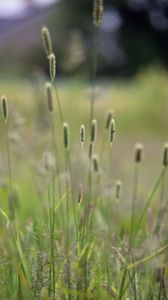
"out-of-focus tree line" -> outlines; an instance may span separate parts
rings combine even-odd
[[[98,74],[103,75],[128,76],[134,75],[140,69],[152,64],[157,65],[163,65],[166,69],[168,66],[168,0],[104,0],[104,13],[102,22],[99,33],[98,56],[99,54]],[[93,47],[93,25],[92,16],[93,0],[61,0],[49,9],[47,14],[37,24],[33,23],[30,30],[35,42],[32,47],[28,48],[30,50],[24,53],[24,68],[30,70],[35,67],[40,68],[41,65],[47,70],[47,63],[42,49],[40,37],[40,28],[42,24],[46,24],[50,29],[57,58],[57,70],[60,75],[67,75],[78,72],[85,74],[90,67]],[[23,40],[17,43],[22,44]]]

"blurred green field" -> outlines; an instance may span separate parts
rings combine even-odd
[[[168,75],[162,70],[151,69],[137,75],[137,77],[128,81],[116,81],[103,79],[97,82],[95,90],[96,99],[95,104],[95,117],[98,121],[98,142],[96,146],[96,152],[100,153],[102,145],[102,136],[105,130],[105,117],[108,109],[113,109],[116,122],[116,137],[113,149],[113,174],[114,180],[120,178],[124,183],[124,188],[126,193],[130,192],[133,173],[133,150],[135,142],[142,142],[145,147],[145,156],[144,165],[142,173],[142,186],[144,190],[149,189],[156,177],[160,166],[162,145],[167,139],[168,117],[168,89],[167,85],[168,79]],[[26,216],[38,213],[39,202],[37,199],[37,186],[34,182],[35,175],[34,166],[42,157],[44,151],[50,149],[50,125],[44,87],[45,83],[44,77],[39,76],[32,80],[28,80],[8,78],[0,80],[0,86],[1,94],[6,94],[9,102],[9,122],[12,158],[12,174],[21,198],[21,207],[22,213],[18,215],[24,220]],[[81,151],[79,139],[79,129],[81,124],[85,124],[86,130],[86,137],[85,156],[87,156],[89,136],[88,129],[91,90],[87,82],[81,79],[67,80],[59,79],[57,84],[64,113],[65,119],[69,124],[71,133],[71,153],[74,164],[81,160]],[[4,133],[4,125],[1,116],[1,173],[2,183],[7,176],[6,149]],[[58,129],[57,133],[59,142],[62,144],[62,130],[58,124]],[[59,117],[57,114],[57,107],[55,103],[57,123],[59,124]],[[104,157],[109,154],[104,149]],[[32,211],[32,205],[37,208]],[[106,132],[106,138],[108,141],[108,135]]]

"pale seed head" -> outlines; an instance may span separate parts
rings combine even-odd
[[[50,33],[47,27],[44,26],[43,28],[42,26],[41,33],[43,43],[44,49],[46,53],[47,59],[52,52],[52,43]]]
[[[143,157],[143,153],[144,147],[141,143],[137,143],[135,146],[135,156],[134,157],[135,163],[140,163],[142,161]]]
[[[46,95],[48,106],[48,110],[49,108],[50,113],[53,113],[54,108],[53,107],[53,95],[52,84],[49,82],[47,82],[45,86],[46,90]]]
[[[105,124],[105,128],[108,129],[109,129],[110,123],[113,117],[114,113],[112,110],[109,110],[107,113]]]
[[[7,123],[8,117],[8,104],[6,96],[2,96],[1,99],[1,105],[3,117],[5,121],[5,123]]]
[[[110,122],[109,129],[109,141],[112,146],[113,141],[115,137],[115,120],[112,118]]]
[[[89,145],[89,149],[88,153],[89,159],[91,159],[93,154],[94,146],[94,145],[91,141]]]
[[[78,203],[81,204],[83,200],[83,188],[82,184],[79,184],[78,191]]]
[[[70,142],[69,131],[69,127],[67,123],[64,123],[63,126],[63,136],[64,148],[68,150],[69,148]]]
[[[93,165],[93,169],[97,174],[99,171],[99,157],[97,155],[93,155],[92,157]]]
[[[91,127],[91,141],[93,144],[96,140],[97,134],[97,121],[96,120],[92,120]]]
[[[93,0],[93,22],[96,27],[100,26],[102,19],[104,10],[104,6],[103,4],[104,0]]]
[[[82,147],[85,141],[85,126],[83,125],[81,125],[80,130],[80,141],[82,145]]]
[[[168,144],[167,142],[164,146],[163,151],[163,166],[166,167],[168,166]]]
[[[119,180],[117,180],[116,183],[116,199],[119,199],[121,195],[122,186],[122,182]]]
[[[53,82],[55,78],[56,72],[56,60],[54,52],[53,54],[52,52],[49,56],[49,69],[51,81]]]

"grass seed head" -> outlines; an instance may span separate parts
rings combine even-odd
[[[92,120],[91,127],[91,141],[93,144],[96,140],[97,134],[97,121],[96,120]]]
[[[112,110],[109,110],[107,113],[105,124],[105,128],[108,129],[109,129],[110,123],[113,117],[114,113]]]
[[[5,123],[7,123],[8,117],[8,104],[6,96],[2,96],[1,99],[1,105],[3,117],[5,121]]]
[[[80,140],[82,145],[82,147],[85,141],[85,126],[83,125],[81,125],[80,130]]]
[[[69,131],[69,127],[67,123],[64,123],[63,126],[63,136],[64,148],[68,150],[69,148],[70,142]]]
[[[100,26],[102,19],[104,10],[104,6],[103,4],[104,0],[93,0],[93,22],[96,27]]]
[[[143,157],[144,146],[140,143],[137,143],[135,146],[135,156],[134,157],[135,163],[140,163],[142,161]]]
[[[53,95],[52,86],[50,82],[47,82],[45,88],[46,86],[46,94],[48,106],[48,108],[51,114],[52,113],[53,113],[54,108],[53,107]]]
[[[88,152],[89,159],[91,159],[93,154],[94,146],[95,145],[91,142],[90,141],[89,148],[89,154]]]
[[[50,33],[47,27],[44,26],[41,31],[41,34],[43,43],[44,49],[46,53],[47,59],[49,56],[52,52],[52,43]]]
[[[109,129],[109,139],[111,146],[115,137],[115,120],[112,118],[110,122]]]
[[[122,186],[122,182],[119,180],[117,180],[116,183],[116,199],[119,199],[121,195]]]
[[[120,252],[116,247],[112,247],[112,252],[113,254],[121,264],[123,267],[127,268],[127,262],[125,258],[124,258]]]
[[[56,72],[56,60],[54,52],[53,54],[52,52],[49,56],[49,69],[51,81],[53,82],[55,78]]]
[[[92,157],[93,165],[93,169],[97,174],[99,171],[99,157],[97,155],[93,155]]]
[[[83,188],[82,184],[79,184],[78,193],[78,203],[81,204],[83,200]]]
[[[163,151],[163,166],[166,167],[168,166],[168,144],[167,142],[164,146]]]

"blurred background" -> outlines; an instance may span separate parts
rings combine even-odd
[[[67,76],[73,73],[88,75],[88,66],[90,59],[93,29],[92,24],[92,1],[88,0],[7,0],[0,3],[0,66],[1,74],[10,73],[21,73],[27,76],[36,69],[47,69],[47,65],[43,51],[41,49],[41,42],[40,29],[43,24],[48,25],[51,31],[57,57],[57,69],[60,76]],[[104,14],[100,31],[98,75],[126,77],[135,75],[137,72],[151,65],[158,66],[163,66],[166,70],[168,66],[168,0],[104,0]]]
[[[91,85],[90,79],[93,53],[93,27],[92,12],[93,4],[91,0],[6,0],[0,2],[0,87],[1,95],[6,93],[9,103],[9,133],[12,156],[12,166],[14,179],[21,184],[24,196],[29,202],[32,192],[32,170],[39,174],[38,164],[41,160],[45,151],[50,151],[50,121],[45,96],[44,85],[48,77],[48,64],[41,41],[41,27],[46,24],[51,31],[57,62],[57,69],[56,82],[64,112],[65,120],[70,124],[71,134],[72,159],[74,167],[74,176],[77,181],[81,172],[86,169],[86,162],[89,139],[89,120]],[[119,178],[123,181],[127,195],[131,194],[133,171],[133,150],[136,142],[142,142],[145,146],[145,161],[142,176],[142,194],[151,187],[156,178],[161,167],[162,154],[162,145],[167,141],[168,115],[168,4],[168,0],[104,0],[104,13],[102,22],[99,32],[97,76],[95,90],[96,99],[95,116],[98,121],[98,142],[95,150],[98,155],[101,151],[102,139],[105,133],[106,139],[106,146],[103,155],[104,162],[108,157],[108,134],[105,130],[105,116],[108,109],[113,109],[117,127],[116,138],[113,149],[113,174],[114,180]],[[8,174],[6,159],[6,149],[4,133],[4,123],[0,115],[1,132],[0,165],[1,174]],[[81,124],[85,124],[87,136],[85,151],[81,151],[79,140],[79,129]],[[58,138],[62,148],[62,129],[59,127]],[[57,115],[56,123],[60,119]],[[32,212],[31,203],[29,208]],[[103,167],[108,170],[108,166]],[[35,190],[38,184],[34,186]]]

